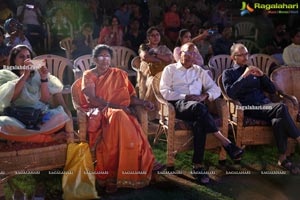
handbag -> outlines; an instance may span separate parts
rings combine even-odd
[[[30,107],[12,106],[4,108],[3,113],[6,116],[14,117],[15,118],[21,122],[26,126],[26,129],[40,130],[41,129],[37,126],[41,121],[42,117],[42,113],[41,109],[37,109]]]
[[[96,180],[93,161],[92,157],[88,143],[83,143],[76,144],[78,143],[72,143],[68,144],[67,153],[67,157],[62,180],[63,199],[67,200],[84,199],[99,199],[96,189]]]

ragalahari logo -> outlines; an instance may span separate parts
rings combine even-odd
[[[240,10],[241,10],[241,11],[240,15],[243,16],[247,14],[249,14],[255,11],[254,10],[251,6],[250,8],[250,5],[243,1],[242,4],[242,6]]]

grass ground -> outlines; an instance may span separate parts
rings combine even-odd
[[[102,188],[98,188],[101,199],[108,200],[119,200],[124,199],[137,200],[160,199],[171,199],[180,200],[185,199],[189,200],[208,199],[208,200],[219,199],[299,199],[297,192],[300,180],[300,176],[284,175],[278,175],[278,173],[283,173],[284,171],[276,166],[277,156],[277,152],[275,147],[267,146],[257,146],[253,147],[247,147],[241,163],[238,165],[229,160],[225,166],[218,166],[218,156],[210,152],[206,152],[205,157],[205,161],[208,165],[211,172],[216,172],[211,176],[212,180],[210,184],[206,186],[198,185],[190,174],[192,151],[178,154],[175,161],[176,170],[182,172],[182,174],[168,175],[156,175],[150,186],[139,190],[127,189],[120,189],[114,194],[106,194]],[[43,172],[39,175],[21,175],[14,177],[11,181],[27,194],[29,200],[38,184],[43,184],[46,191],[46,199],[53,200],[51,199],[60,200],[62,195],[61,183],[62,175],[49,175],[48,172]],[[164,163],[166,159],[166,143],[160,142],[152,147],[158,161]],[[13,190],[7,183],[5,189],[7,199],[11,199]],[[300,157],[296,154],[292,159],[299,163]],[[266,175],[261,172],[275,172],[276,174]],[[246,172],[251,174],[229,174],[232,173],[239,173]]]

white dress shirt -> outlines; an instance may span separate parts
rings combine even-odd
[[[300,67],[300,45],[297,45],[293,43],[292,44],[286,47],[283,52],[283,59],[285,64],[289,66],[295,66]]]
[[[197,65],[193,65],[191,68],[187,69],[181,65],[180,60],[179,62],[171,64],[165,67],[162,74],[160,82],[160,91],[162,95],[166,100],[171,101],[177,100],[184,99],[186,95],[199,95],[205,92],[209,95],[208,99],[211,101],[219,97],[221,93],[220,89],[213,80],[208,73],[208,72]]]

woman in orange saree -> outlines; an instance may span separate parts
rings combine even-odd
[[[146,136],[143,131],[136,118],[131,111],[130,106],[135,105],[142,105],[151,111],[155,106],[150,102],[141,100],[136,97],[134,88],[128,79],[126,72],[119,69],[110,67],[110,63],[112,55],[112,51],[110,47],[106,45],[97,45],[93,51],[93,57],[96,67],[84,72],[82,82],[83,103],[82,107],[86,107],[88,116],[88,128],[89,140],[91,148],[96,147],[96,153],[97,163],[95,169],[96,176],[100,185],[105,186],[107,192],[112,192],[121,187],[140,188],[148,185],[151,179],[152,171],[154,163],[154,157]]]

